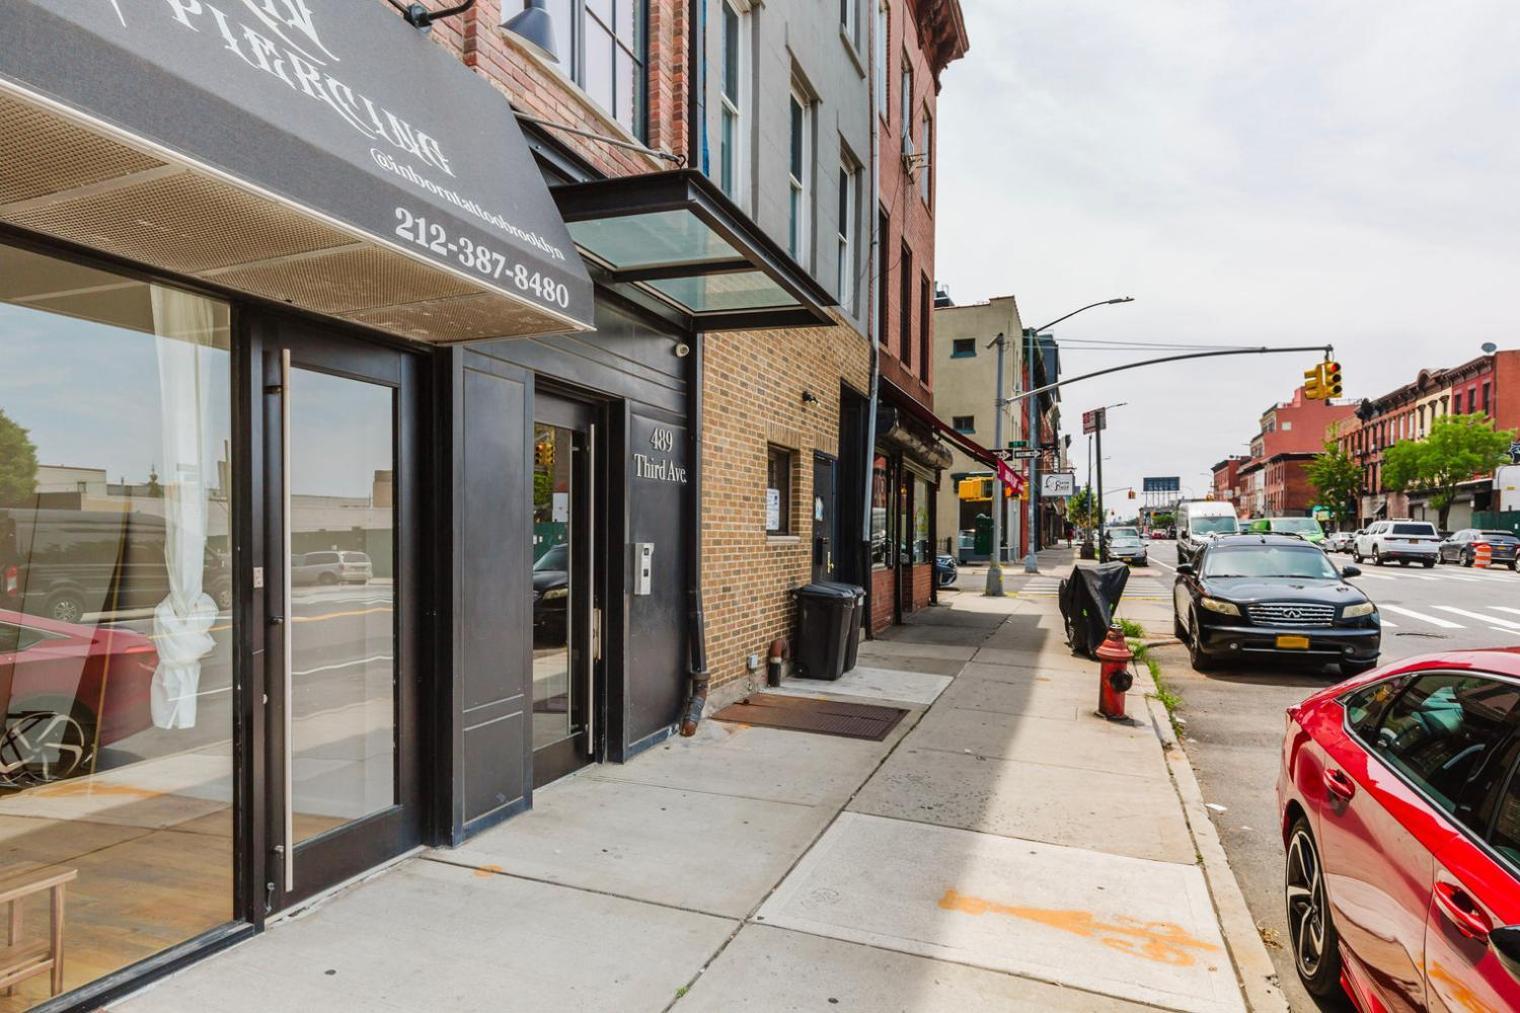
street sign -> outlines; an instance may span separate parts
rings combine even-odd
[[[1018,448],[1028,446],[1027,440],[1010,440],[1007,445],[1010,448]]]
[[[1013,459],[1032,459],[1037,458],[1040,454],[1039,450],[1032,448],[1022,448],[1011,451]]]
[[[1106,429],[1106,408],[1098,408],[1083,413],[1083,434],[1091,434]]]
[[[1041,496],[1053,498],[1070,497],[1075,494],[1076,483],[1074,473],[1068,472],[1045,473],[1041,477]]]
[[[993,456],[999,460],[1007,461],[1015,458],[1015,451],[1011,449],[995,449],[991,451]]]

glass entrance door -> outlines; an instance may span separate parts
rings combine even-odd
[[[595,672],[601,613],[593,585],[595,540],[592,536],[595,488],[594,447],[595,427],[588,407],[538,394],[535,411],[532,540],[534,560],[532,574],[534,596],[532,693],[533,783],[537,788],[593,760]]]
[[[416,738],[415,647],[417,497],[414,489],[417,434],[413,363],[404,353],[346,346],[312,334],[280,341],[263,355],[277,400],[265,448],[277,466],[267,469],[270,571],[280,573],[268,591],[270,640],[269,709],[272,887],[282,906],[312,895],[420,842]]]

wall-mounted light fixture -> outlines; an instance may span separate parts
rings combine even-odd
[[[513,16],[504,23],[503,28],[532,44],[551,60],[558,63],[557,44],[552,17],[546,7],[547,0],[527,0],[525,9]]]
[[[408,23],[424,32],[430,31],[432,23],[469,11],[474,5],[476,0],[467,0],[455,6],[432,12],[420,2],[413,2],[405,5],[399,0],[390,0],[391,4],[400,12]]]
[[[804,390],[801,397],[802,403],[805,405],[818,403],[819,398],[810,391]]]

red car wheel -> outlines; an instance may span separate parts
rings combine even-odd
[[[1339,994],[1341,970],[1337,936],[1326,901],[1320,858],[1307,822],[1301,816],[1294,824],[1288,838],[1285,883],[1288,928],[1296,970],[1307,991],[1319,998]]]

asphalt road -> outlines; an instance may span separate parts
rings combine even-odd
[[[1158,648],[1168,682],[1181,695],[1185,745],[1208,804],[1224,807],[1212,813],[1237,878],[1277,966],[1282,985],[1294,1010],[1347,1010],[1350,1004],[1318,1004],[1300,987],[1285,945],[1287,936],[1281,891],[1283,848],[1277,826],[1275,792],[1285,708],[1314,691],[1340,680],[1336,672],[1281,668],[1227,668],[1206,674],[1192,671],[1184,647]],[[1508,570],[1481,571],[1443,564],[1434,568],[1371,565],[1369,561],[1355,582],[1378,604],[1385,623],[1381,661],[1388,662],[1430,652],[1463,648],[1520,645],[1520,576]],[[1161,585],[1169,587],[1176,559],[1174,542],[1152,542],[1150,566],[1135,573],[1153,575]],[[1341,565],[1351,565],[1349,554],[1331,556]]]

